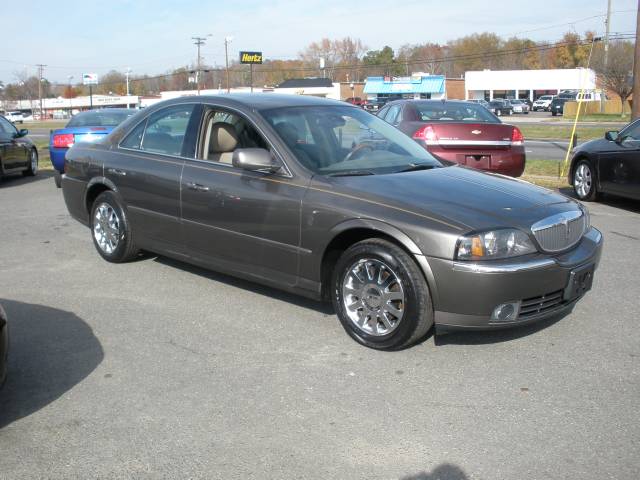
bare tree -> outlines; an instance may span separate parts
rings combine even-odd
[[[632,73],[634,57],[634,47],[633,43],[626,41],[615,41],[610,43],[606,67],[604,63],[604,51],[600,48],[594,51],[592,63],[594,69],[600,77],[602,85],[607,89],[617,94],[621,100],[621,115],[624,115],[624,109],[625,103],[631,94],[633,89],[633,82]]]

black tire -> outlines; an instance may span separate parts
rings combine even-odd
[[[34,176],[37,174],[38,168],[38,160],[39,162],[37,150],[35,148],[31,150],[30,155],[29,164],[27,170],[26,170],[22,172],[24,176]],[[34,157],[35,155],[35,163],[34,160],[33,155]]]
[[[396,350],[408,347],[425,337],[434,324],[434,311],[428,286],[423,274],[416,262],[401,248],[389,241],[374,238],[355,243],[341,255],[335,266],[332,277],[332,300],[334,308],[343,327],[354,340],[367,347],[380,350]],[[387,333],[369,334],[349,317],[344,300],[343,285],[355,264],[371,260],[383,264],[398,279],[404,293],[398,305],[402,310],[402,315],[396,319],[396,326]],[[378,312],[382,308],[379,303],[384,301],[378,296]],[[367,284],[376,281],[365,279]],[[359,302],[362,304],[366,301],[361,297]],[[376,326],[383,322],[376,320]]]
[[[113,263],[121,263],[129,261],[136,257],[139,251],[134,240],[131,227],[129,223],[128,218],[116,194],[111,191],[106,191],[98,195],[92,206],[90,221],[90,232],[95,247],[99,254],[106,260]],[[117,221],[117,233],[113,236],[118,239],[114,248],[110,251],[101,246],[97,240],[96,227],[98,224],[102,225],[97,218],[98,207],[106,206],[107,210],[115,214]]]
[[[596,171],[591,162],[585,159],[582,159],[577,162],[572,172],[572,183],[576,196],[583,201],[594,201],[598,199],[600,195],[597,189],[597,178]],[[583,178],[578,182],[584,182],[584,189],[580,188],[580,183],[576,183],[576,174]],[[584,173],[586,170],[588,173],[588,180]]]
[[[62,186],[61,180],[61,176],[60,174],[56,172],[54,176],[54,181],[55,185],[57,188],[61,188]]]

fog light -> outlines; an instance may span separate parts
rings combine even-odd
[[[519,314],[520,306],[520,302],[515,302],[502,304],[496,307],[493,312],[491,316],[491,321],[496,322],[511,322],[516,320]]]

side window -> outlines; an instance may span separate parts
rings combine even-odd
[[[189,123],[195,104],[189,104],[168,107],[153,114],[148,119],[146,128],[142,137],[141,150],[150,152],[176,156],[180,156],[182,152],[182,148]]]
[[[136,149],[140,149],[141,144],[146,124],[146,121],[143,121],[135,127],[125,138],[120,144],[121,147],[126,148]]]
[[[209,110],[204,117],[201,147],[197,158],[223,163],[231,164],[233,151],[239,148],[258,148],[269,149],[268,144],[248,120],[234,113],[221,110]]]
[[[12,124],[7,120],[3,117],[0,117],[0,133],[3,133],[11,135],[17,133],[17,130],[13,124]]]
[[[623,133],[624,136],[626,136],[630,139],[636,140],[640,140],[640,121],[639,121],[634,124],[630,125]]]
[[[385,117],[388,112],[389,108],[390,107],[385,107],[379,112],[378,112],[377,116],[382,119],[384,120]]]
[[[389,111],[385,117],[385,121],[388,123],[392,124],[396,123],[397,120],[401,109],[401,105],[397,104],[395,105],[390,106]]]

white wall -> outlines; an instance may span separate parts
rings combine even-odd
[[[526,70],[496,71],[489,70],[481,71],[469,71],[465,73],[465,88],[469,95],[473,92],[474,97],[469,98],[476,98],[478,93],[482,91],[499,90],[545,90],[586,89],[590,90],[596,88],[596,75],[592,69],[572,69]]]

